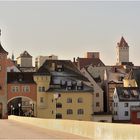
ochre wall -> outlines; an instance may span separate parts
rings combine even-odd
[[[9,116],[9,119],[12,120],[18,121],[20,122],[29,124],[43,128],[55,130],[71,133],[83,136],[88,137],[94,140],[140,140],[140,134],[139,125],[125,124],[101,123],[97,122],[83,121],[65,120],[46,119],[42,119],[29,117],[23,117],[13,116]]]

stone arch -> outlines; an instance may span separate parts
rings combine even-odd
[[[36,101],[29,97],[25,96],[16,96],[14,97],[13,97],[8,100],[8,105],[7,103],[8,109],[8,114],[11,115],[27,116],[36,116]]]
[[[32,98],[25,96],[16,96],[11,98],[8,100],[8,104],[11,100],[18,98],[26,98],[35,102]]]

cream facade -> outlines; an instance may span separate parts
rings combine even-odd
[[[103,91],[101,87],[97,84],[93,78],[85,68],[82,68],[81,71],[85,77],[87,77],[89,81],[90,81],[93,86],[94,90],[94,96],[93,94],[94,98],[94,104],[93,102],[94,106],[94,112],[103,112],[104,110],[104,108],[103,103],[104,105],[103,100]]]
[[[49,56],[40,56],[36,57],[35,62],[35,66],[38,68],[43,65],[43,63],[47,60],[57,60],[58,58],[59,57],[55,55],[51,55]]]
[[[62,119],[81,120],[92,121],[93,119],[94,107],[94,89],[93,87],[88,85],[90,83],[89,82],[80,72],[73,64],[71,61],[63,60],[46,60],[42,68],[41,66],[34,76],[34,81],[36,82],[37,86],[37,117],[42,118]],[[98,106],[100,105],[98,102]]]
[[[125,41],[123,37],[122,37],[120,41],[117,45],[116,49],[117,57],[117,62],[116,63],[120,65],[122,62],[129,62],[129,47],[126,41]]]

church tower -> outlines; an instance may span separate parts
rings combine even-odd
[[[121,63],[124,62],[129,62],[129,47],[127,43],[123,37],[122,37],[119,43],[117,43],[117,48],[116,46],[117,51],[116,49],[117,55],[117,65],[123,64]]]
[[[1,41],[0,44],[0,119],[4,119],[8,118],[7,109],[7,58],[8,52],[6,52],[3,48],[1,44]]]

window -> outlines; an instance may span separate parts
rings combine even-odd
[[[40,103],[43,103],[44,102],[44,98],[42,97],[40,97]]]
[[[72,98],[67,98],[67,103],[72,103]]]
[[[128,107],[129,104],[128,103],[124,103],[124,107]]]
[[[124,114],[126,116],[128,116],[129,112],[128,114],[128,111],[125,111]]]
[[[56,103],[56,108],[62,108],[62,104],[60,103]]]
[[[12,92],[19,92],[19,86],[12,86],[11,89]]]
[[[73,114],[73,110],[71,109],[67,109],[67,114]]]
[[[100,103],[98,102],[96,102],[96,107],[99,107],[100,105]]]
[[[22,89],[23,92],[30,92],[30,86],[23,86]]]
[[[62,114],[61,113],[57,113],[56,115],[56,119],[62,119]]]
[[[96,97],[99,97],[99,93],[96,93]]]
[[[81,98],[78,98],[77,102],[79,103],[83,103],[83,98],[79,97]]]
[[[80,115],[84,114],[84,110],[82,109],[78,109],[77,114]]]
[[[45,92],[45,87],[44,86],[40,87],[42,86],[38,87],[38,91],[41,92]]]

